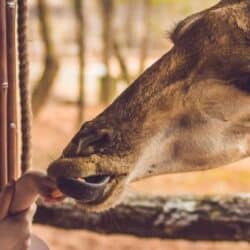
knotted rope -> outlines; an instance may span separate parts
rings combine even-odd
[[[18,17],[17,21],[18,25],[17,29],[18,41],[18,48],[19,70],[19,81],[20,97],[20,101],[21,109],[20,107],[21,123],[21,167],[23,173],[30,167],[31,155],[31,106],[29,88],[28,84],[29,72],[28,52],[27,37],[27,17],[28,13],[27,0],[18,0]]]

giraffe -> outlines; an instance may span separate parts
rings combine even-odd
[[[51,163],[48,169],[48,174],[57,181],[58,186],[62,192],[76,199],[84,208],[94,211],[101,211],[117,205],[121,201],[129,183],[152,176],[172,173],[205,170],[229,164],[250,156],[250,0],[222,0],[215,6],[190,16],[179,23],[172,32],[170,36],[174,46],[149,68],[137,79],[108,107],[94,119],[83,124],[83,125],[63,151],[62,155],[55,161]]]

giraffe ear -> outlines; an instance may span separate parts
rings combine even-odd
[[[193,15],[185,19],[179,23],[177,25],[174,29],[170,34],[170,37],[173,42],[173,43],[177,43],[178,40],[189,30],[203,17],[203,13],[199,13],[194,15]]]

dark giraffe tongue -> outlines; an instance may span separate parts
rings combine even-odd
[[[103,196],[105,188],[111,179],[111,177],[106,175],[104,176],[92,176],[85,178],[78,179],[74,178],[61,177],[57,178],[57,185],[61,192],[62,192],[66,195],[85,203],[95,202],[96,201]]]

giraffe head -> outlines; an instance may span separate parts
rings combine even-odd
[[[233,162],[248,156],[250,152],[250,45],[250,0],[223,0],[213,7],[188,17],[179,23],[171,35],[174,47],[149,68],[102,113],[91,121],[85,123],[64,150],[61,157],[50,165],[48,171],[49,175],[56,179],[59,187],[64,193],[77,199],[82,206],[96,211],[106,209],[115,205],[120,201],[126,187],[130,182],[150,176],[168,173],[201,170],[219,166]]]

